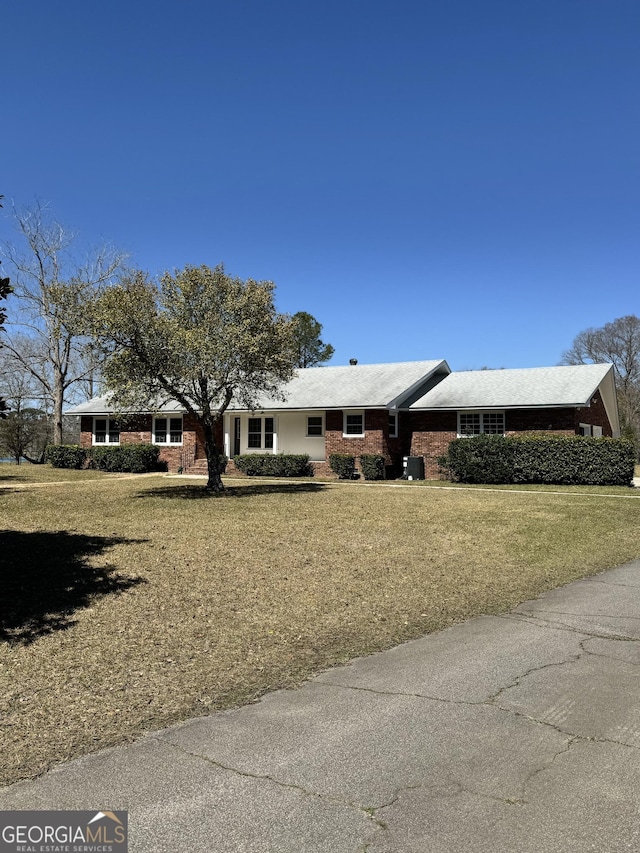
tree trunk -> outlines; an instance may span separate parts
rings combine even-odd
[[[62,445],[63,441],[63,417],[64,391],[62,385],[62,380],[58,381],[58,376],[55,376],[54,384],[53,407],[53,445]]]
[[[215,439],[214,430],[214,422],[207,417],[202,424],[203,428],[205,443],[205,450],[208,468],[208,477],[206,489],[217,494],[222,494],[225,488],[221,478],[220,469],[220,452]]]

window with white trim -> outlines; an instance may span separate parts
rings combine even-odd
[[[181,445],[183,442],[183,421],[182,416],[175,416],[171,417],[163,416],[154,417],[153,430],[153,443],[164,445]]]
[[[323,436],[323,416],[307,416],[307,430],[306,434],[308,437],[315,436]]]
[[[504,412],[460,412],[458,415],[458,435],[461,437],[468,437],[483,434],[494,434],[503,435],[505,431],[505,419]]]
[[[263,418],[257,417],[248,418],[247,439],[247,447],[253,449],[272,449],[274,445],[275,422],[273,417],[267,417]]]
[[[364,436],[364,411],[354,412],[344,412],[343,429],[343,437],[360,437]]]
[[[250,448],[262,448],[262,418],[248,418],[248,435],[247,446]]]
[[[273,449],[274,445],[274,417],[264,417],[264,445],[265,449]]]
[[[389,412],[389,437],[398,437],[398,412]]]
[[[109,418],[94,418],[93,423],[93,428],[92,441],[94,445],[103,444],[111,445],[120,444],[120,428],[118,423],[115,419]]]

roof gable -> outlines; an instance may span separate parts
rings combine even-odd
[[[530,408],[543,407],[582,407],[588,405],[592,396],[614,367],[608,364],[591,364],[538,368],[465,371],[451,373],[440,383],[412,404],[411,409],[438,410]]]
[[[255,410],[379,408],[398,407],[425,385],[436,373],[445,376],[451,371],[446,362],[442,360],[428,361],[303,368],[296,371],[296,376],[282,389],[284,400],[266,397],[260,400]],[[241,410],[245,408],[232,401],[229,410]]]

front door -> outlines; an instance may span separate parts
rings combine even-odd
[[[234,417],[234,430],[233,451],[233,455],[239,455],[241,447],[240,441],[241,431],[241,417]]]

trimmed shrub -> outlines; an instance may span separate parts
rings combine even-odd
[[[234,456],[234,465],[240,471],[249,476],[296,477],[313,476],[314,472],[309,455],[305,454],[244,454]]]
[[[343,454],[335,453],[329,455],[329,464],[332,471],[341,479],[355,479],[355,456],[348,454]]]
[[[625,439],[598,438],[578,436],[537,435],[517,437],[510,439],[514,449],[514,482],[541,483],[564,485],[616,485],[629,486],[634,475],[635,453],[633,443]]]
[[[441,469],[451,480],[468,483],[534,483],[564,485],[630,485],[634,474],[635,452],[633,443],[625,439],[531,434],[511,437],[487,435],[456,439],[449,445],[447,455],[437,459]]]
[[[365,480],[381,480],[385,478],[385,456],[377,454],[364,454],[360,456],[360,466]]]
[[[82,468],[85,464],[87,459],[87,451],[78,445],[47,445],[45,452],[45,461],[55,468],[78,469]]]
[[[149,444],[127,444],[122,446],[112,447],[95,447],[91,449],[90,456],[92,467],[102,471],[122,473],[145,473],[157,470],[160,447]]]
[[[451,479],[459,482],[493,484],[513,482],[514,471],[513,454],[510,444],[510,439],[501,435],[482,434],[471,438],[456,439],[450,443],[446,457],[441,457],[437,460],[441,468],[447,470]]]

